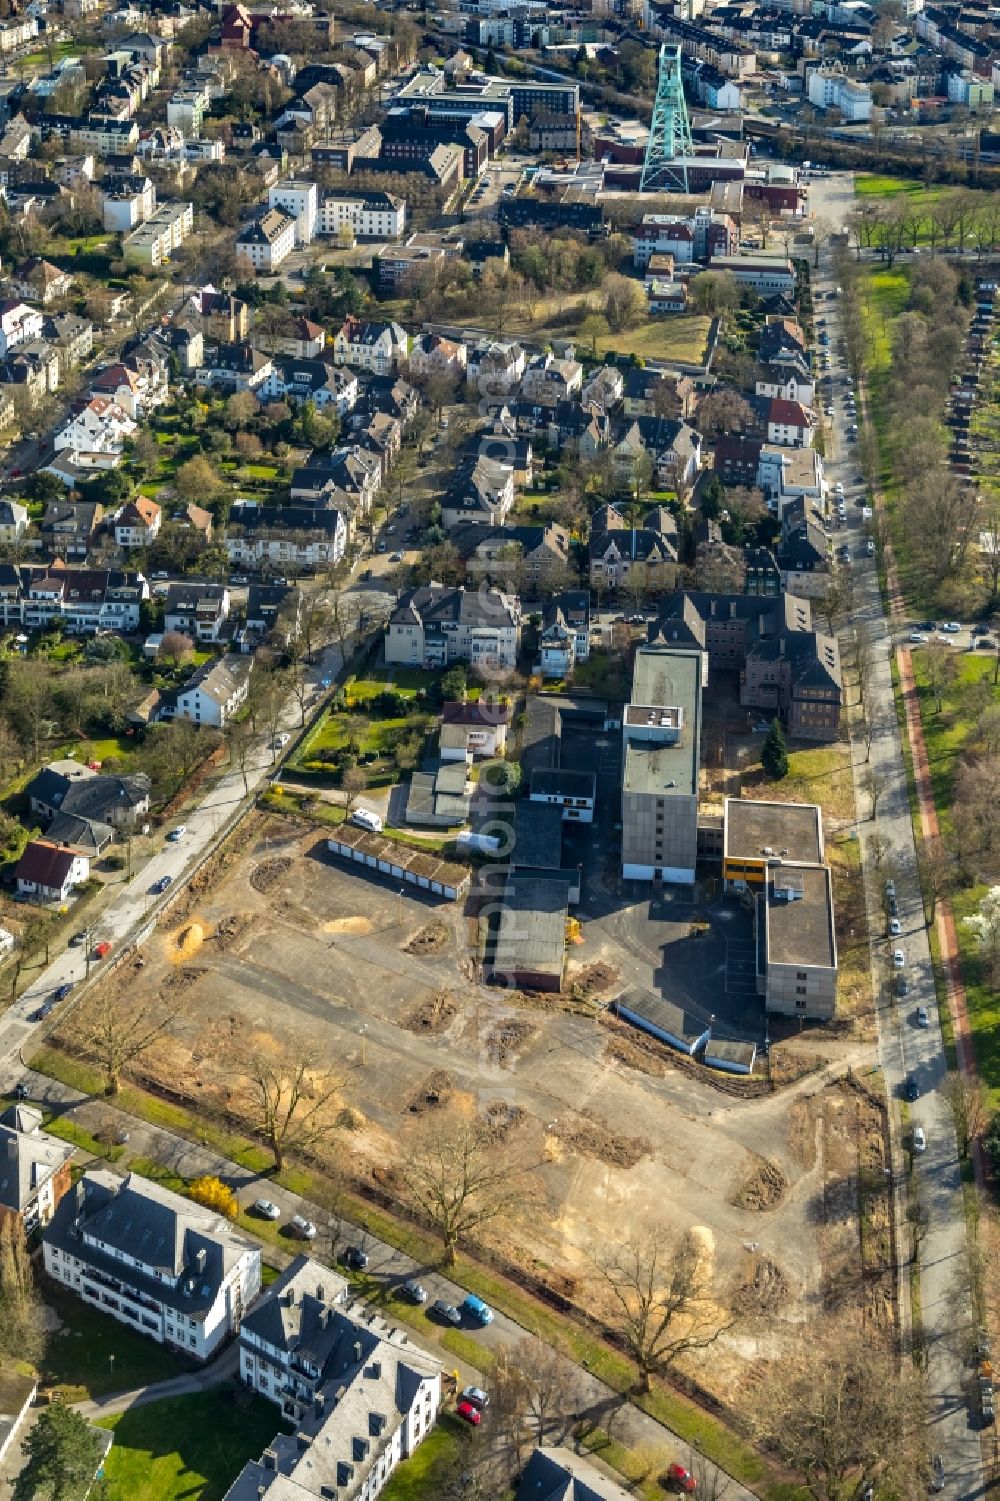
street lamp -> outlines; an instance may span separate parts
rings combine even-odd
[[[359,1034],[361,1038],[361,1066],[366,1068],[367,1062],[367,1037],[368,1027],[365,1023],[359,1030]]]

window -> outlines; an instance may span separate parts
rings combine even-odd
[[[807,992],[807,987],[804,985],[800,985],[796,987],[796,995],[805,995]]]
[[[808,978],[807,972],[796,972],[796,979],[800,981],[805,980]]]

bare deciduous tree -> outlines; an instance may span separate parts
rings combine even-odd
[[[344,1080],[327,1069],[323,1053],[309,1044],[291,1038],[274,1045],[258,1037],[237,1033],[222,1051],[226,1065],[239,1073],[240,1103],[253,1129],[264,1140],[274,1159],[274,1169],[280,1172],[289,1153],[315,1150],[329,1139],[336,1127],[335,1104]]]
[[[411,1199],[443,1242],[445,1263],[454,1265],[460,1239],[530,1202],[534,1186],[530,1163],[514,1150],[497,1146],[474,1121],[432,1121],[404,1144],[401,1168],[403,1181]]]
[[[717,1289],[711,1286],[704,1250],[697,1237],[689,1233],[677,1238],[661,1227],[644,1238],[629,1240],[595,1256],[594,1263],[612,1296],[614,1322],[624,1344],[639,1368],[639,1391],[648,1391],[652,1375],[668,1368],[684,1352],[709,1346],[736,1321],[717,1301]]]
[[[972,1143],[982,1130],[985,1123],[986,1113],[982,1087],[978,1078],[963,1071],[950,1071],[942,1081],[941,1092],[952,1111],[961,1156],[967,1157]]]
[[[180,1001],[164,1005],[146,993],[139,994],[131,990],[124,994],[112,990],[110,986],[102,985],[73,1017],[72,1030],[87,1053],[95,1059],[104,1074],[106,1094],[111,1095],[118,1093],[123,1075],[162,1037],[170,1030],[183,1008]]]

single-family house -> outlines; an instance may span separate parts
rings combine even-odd
[[[59,845],[43,839],[34,839],[28,843],[15,869],[15,880],[18,893],[41,903],[66,903],[75,887],[82,885],[90,876],[90,862],[86,855],[72,847]]]
[[[157,503],[145,496],[139,495],[119,510],[114,519],[114,533],[116,545],[127,549],[150,546],[154,542],[160,530],[162,518],[161,508]]]

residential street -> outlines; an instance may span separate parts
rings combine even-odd
[[[895,883],[903,934],[891,944],[876,943],[877,998],[881,1055],[900,1150],[895,1153],[897,1192],[905,1205],[905,1166],[913,1155],[918,1199],[927,1216],[928,1229],[920,1247],[922,1320],[927,1349],[927,1378],[931,1405],[929,1445],[944,1461],[946,1495],[965,1498],[979,1495],[984,1487],[980,1440],[962,1385],[972,1373],[957,1345],[955,1312],[949,1301],[967,1249],[957,1141],[951,1111],[939,1090],[946,1067],[918,874],[904,763],[894,703],[890,659],[896,643],[882,608],[874,559],[866,558],[862,535],[856,450],[847,443],[842,395],[848,388],[846,369],[835,353],[833,362],[836,444],[827,462],[828,480],[845,484],[849,526],[834,533],[836,540],[850,542],[856,595],[852,623],[867,630],[872,647],[872,679],[868,693],[875,723],[869,762],[862,739],[854,741],[855,778],[871,934],[885,934],[884,880],[891,876]],[[846,206],[848,175],[813,183],[830,202],[816,210],[831,219]],[[897,1002],[891,981],[891,948],[903,949],[910,993]],[[881,786],[874,822],[861,783],[871,769]],[[901,1105],[908,1076],[913,1077],[920,1096],[909,1108],[909,1125],[901,1129]],[[820,304],[837,348],[837,302],[824,300]],[[828,292],[832,286],[829,249],[823,250],[818,288]],[[926,1153],[912,1155],[912,1128],[920,1124],[927,1135]],[[875,867],[871,839],[877,832],[888,849],[880,870]],[[917,1007],[926,1007],[930,1025],[917,1025]],[[908,1275],[906,1238],[904,1234],[902,1276]]]

